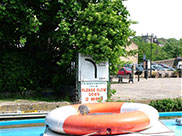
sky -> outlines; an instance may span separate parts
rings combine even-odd
[[[127,8],[130,14],[130,19],[139,23],[137,24],[131,25],[131,29],[135,31],[136,31],[136,36],[146,35],[148,33],[149,35],[153,34],[159,38],[167,38],[165,39],[171,38],[175,38],[179,40],[182,36],[182,0],[128,0],[124,2],[124,4]]]

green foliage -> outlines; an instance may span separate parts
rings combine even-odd
[[[110,63],[112,68],[117,66],[118,65],[120,61],[119,57],[124,55],[125,53],[126,55],[125,46],[126,46],[128,41],[128,37],[132,35],[133,33],[129,28],[131,22],[126,18],[130,15],[120,0],[116,0],[114,1],[103,1],[97,4],[93,3],[88,4],[88,7],[84,9],[85,10],[79,12],[78,17],[78,21],[75,22],[75,27],[77,30],[77,34],[72,36],[75,38],[75,44],[78,51],[82,53],[87,55],[91,55],[96,62],[99,62],[109,60]]]
[[[158,45],[154,43],[153,44],[144,42],[144,41],[141,36],[138,36],[131,39],[138,45],[139,49],[139,55],[138,53],[139,58],[139,62],[142,62],[143,60],[143,55],[145,54],[147,59],[151,59],[151,50],[152,52],[152,60],[154,61],[158,60],[162,60],[172,58],[176,58],[176,56],[178,56],[182,55],[182,44],[177,40],[172,38],[167,40],[163,38],[158,39],[159,43],[164,46],[161,47]]]
[[[111,63],[111,71],[120,63],[119,56],[122,56],[126,54],[125,47],[127,44],[129,36],[133,35],[133,32],[128,28],[132,22],[128,20],[129,13],[124,5],[123,6],[122,0],[110,0],[106,1],[102,0],[76,0],[66,0],[50,1],[46,0],[32,1],[18,0],[14,1],[10,1],[3,0],[0,4],[0,23],[2,24],[2,28],[0,31],[0,45],[6,48],[9,46],[17,48],[23,46],[27,51],[27,53],[34,53],[35,57],[41,61],[54,61],[58,63],[60,67],[65,66],[69,67],[70,62],[75,59],[76,53],[79,52],[93,57],[95,61],[99,62],[107,60]]]
[[[154,100],[150,102],[150,105],[157,109],[159,112],[165,112],[178,111],[182,111],[182,98],[177,98],[173,99],[168,99],[158,100]]]
[[[8,52],[6,53],[1,54],[0,58],[0,90],[1,92],[5,91],[12,92],[18,91],[22,92],[26,91],[27,88],[32,89],[36,87],[37,87],[37,79],[36,79],[33,67],[34,66],[33,61],[27,58],[19,52],[12,52],[9,54],[11,52]]]
[[[108,88],[107,96],[108,96],[107,100],[108,102],[113,100],[111,98],[117,91],[115,89],[111,89],[111,83],[108,83],[107,89]]]
[[[1,26],[0,33],[0,45],[3,46],[11,46],[11,47],[19,45],[21,42],[21,37],[23,37],[27,35],[33,34],[38,32],[40,25],[41,27],[41,22],[38,20],[34,10],[33,10],[31,6],[27,6],[27,2],[23,0],[12,0],[8,1],[6,0],[2,0],[0,3],[0,22]]]
[[[153,54],[152,59],[154,61],[159,60],[163,60],[169,58],[167,54],[168,53],[164,51],[161,47],[156,44],[153,44],[152,47],[152,56]]]
[[[125,46],[127,45],[129,36],[133,35],[132,31],[129,27],[132,22],[128,20],[129,13],[124,5],[122,0],[64,0],[53,1],[49,0],[39,0],[35,1],[29,0],[2,0],[0,3],[0,22],[1,26],[0,33],[0,51],[6,50],[7,51],[11,50],[12,54],[7,53],[6,55],[2,55],[4,61],[1,65],[0,69],[1,73],[0,84],[1,90],[7,90],[11,91],[15,90],[24,91],[33,87],[45,87],[55,88],[59,91],[59,86],[63,85],[74,85],[75,81],[75,73],[69,70],[71,62],[76,60],[76,54],[79,52],[87,55],[91,55],[97,63],[98,62],[108,60],[111,65],[110,69],[113,71],[117,69],[117,65],[120,64],[119,56],[126,55]],[[23,51],[23,54],[18,55],[17,51]]]
[[[182,44],[180,43],[181,42],[173,38],[169,38],[171,39],[167,39],[164,45],[163,50],[168,53],[169,58],[176,58],[178,56],[182,56]]]
[[[108,92],[108,97],[107,102],[112,101],[111,97],[117,92],[115,89],[109,89]]]

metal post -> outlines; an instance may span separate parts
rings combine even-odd
[[[151,56],[150,60],[151,58],[150,65],[150,77],[152,77],[152,48],[153,50],[152,45],[155,40],[154,36],[153,35],[152,33],[150,38],[151,46]]]
[[[153,37],[152,35],[150,41],[151,39],[151,57],[150,60],[151,58],[150,65],[150,77],[152,77],[152,45],[153,41]]]
[[[138,83],[140,80],[140,75],[138,73]]]
[[[157,43],[158,45],[157,37],[152,34],[150,35],[152,36],[148,36],[148,34],[147,34],[146,38],[147,36],[146,41],[150,43],[150,77],[152,77],[152,49],[153,49],[152,45],[153,43]]]

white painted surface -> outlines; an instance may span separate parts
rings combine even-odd
[[[94,63],[94,61],[91,57],[87,56],[86,56],[79,54],[78,69],[78,81],[109,81],[109,66],[108,62],[104,62],[97,64],[96,63],[97,73],[97,78],[95,78],[95,71],[96,73],[94,66],[91,62],[85,60],[85,59],[89,59],[93,61]]]
[[[73,107],[71,106],[63,106],[65,107],[61,107],[56,109],[52,111],[47,115],[45,120],[45,124],[49,126],[51,130],[52,130],[59,133],[65,133],[63,129],[63,124],[66,119],[70,116],[76,114],[77,110]]]
[[[179,61],[177,65],[177,69],[182,69],[182,61]]]
[[[98,103],[96,102],[101,101],[103,102],[107,100],[107,82],[81,82],[81,103]]]
[[[158,111],[154,108],[148,105],[139,103],[124,103],[121,108],[121,112],[120,110],[121,114],[123,112],[140,111],[141,111],[145,113],[148,117],[150,121],[150,123],[149,127],[153,126],[158,120],[159,119],[159,115]]]

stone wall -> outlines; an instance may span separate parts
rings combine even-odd
[[[6,102],[0,103],[0,113],[19,113],[34,112],[38,112],[47,111],[47,112],[59,107],[71,104],[67,102],[37,102],[23,101],[19,101],[17,102]]]
[[[166,65],[174,67],[173,66],[175,58],[171,59],[168,59],[164,60],[154,61],[152,62],[159,64],[166,64]]]
[[[138,54],[134,55],[136,56],[121,57],[120,58],[121,60],[127,62],[131,62],[135,64],[138,64]],[[133,42],[128,46],[126,47],[126,51],[137,50],[138,50],[138,46],[134,43]]]

